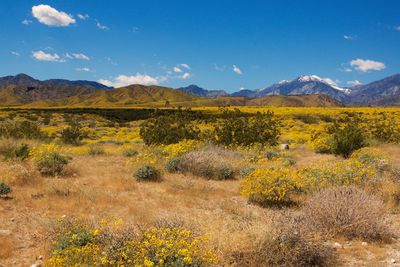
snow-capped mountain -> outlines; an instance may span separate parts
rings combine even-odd
[[[339,87],[334,81],[328,78],[321,78],[316,75],[304,75],[290,81],[285,80],[273,85],[258,91],[256,98],[271,95],[294,95],[317,94],[325,94],[330,96],[338,100],[342,101],[351,91],[350,89],[346,88]]]

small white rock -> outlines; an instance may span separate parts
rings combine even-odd
[[[369,244],[366,242],[362,242],[361,245],[363,246],[367,246]]]
[[[0,229],[0,235],[6,236],[11,235],[11,231],[9,230],[4,230]]]
[[[343,247],[340,243],[336,242],[333,244],[334,249],[335,248],[338,249],[342,249]]]
[[[396,260],[395,259],[391,259],[390,261],[392,264],[396,263]]]

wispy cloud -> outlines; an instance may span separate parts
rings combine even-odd
[[[89,68],[87,67],[83,67],[81,68],[77,68],[74,70],[81,72],[91,72],[93,71]]]
[[[233,65],[232,69],[234,73],[235,72],[237,74],[242,75],[242,71],[241,70],[238,66],[234,65]]]
[[[177,73],[181,73],[182,71],[182,69],[178,67],[174,67],[173,70],[173,71]]]
[[[19,53],[15,51],[11,51],[11,54],[15,56],[20,56],[20,53]]]
[[[32,52],[32,56],[37,60],[40,61],[57,62],[63,62],[58,54],[52,54],[43,52],[45,51],[40,50],[38,51],[36,51]]]
[[[191,77],[190,73],[183,73],[183,74],[178,77],[178,78],[183,79],[189,79]]]
[[[353,81],[349,81],[348,80],[347,85],[352,86],[363,85],[361,84],[363,83],[358,80],[351,80]]]
[[[351,66],[355,69],[361,72],[378,71],[385,69],[386,68],[385,63],[367,59],[355,59],[350,62],[350,66]]]
[[[32,21],[27,19],[25,19],[21,21],[21,24],[26,25],[32,24]]]
[[[181,62],[180,66],[189,70],[192,68],[187,64],[183,63],[182,63]]]
[[[89,18],[89,15],[87,14],[77,14],[77,17],[82,20],[85,20]]]
[[[90,60],[90,58],[84,54],[82,53],[70,53],[72,54],[67,53],[65,56],[66,58],[71,59],[87,60]]]
[[[355,35],[344,35],[343,38],[350,41],[353,41],[357,39],[357,36]]]
[[[109,30],[109,27],[100,23],[97,19],[96,22],[96,27],[102,30]]]
[[[75,23],[76,22],[74,18],[70,15],[64,12],[56,10],[56,9],[48,5],[38,5],[32,7],[32,14],[39,22],[48,26],[61,27],[65,27]]]
[[[226,67],[226,65],[224,65],[220,66],[215,63],[214,64],[214,69],[218,71],[225,71]]]

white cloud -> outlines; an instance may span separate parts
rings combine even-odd
[[[135,33],[139,31],[139,27],[134,26],[134,27],[131,28],[130,32]]]
[[[98,82],[111,87],[117,87],[115,88],[126,86],[133,84],[152,85],[156,85],[166,80],[166,77],[162,76],[163,77],[154,77],[146,74],[142,74],[138,73],[135,75],[130,75],[132,76],[124,75],[120,75],[116,77],[112,80],[102,79],[98,80]]]
[[[68,52],[65,56],[66,58],[73,59],[88,60],[90,60],[90,58],[84,54],[82,53],[74,53],[70,54]]]
[[[350,41],[358,39],[357,38],[357,36],[355,35],[344,35],[343,38]]]
[[[63,62],[61,61],[59,55],[55,54],[46,53],[41,50],[37,51],[32,52],[32,56],[37,60],[42,61],[59,62]]]
[[[363,85],[361,84],[363,83],[358,80],[352,80],[354,81],[349,81],[348,80],[347,85],[352,86]]]
[[[77,14],[77,17],[82,20],[85,20],[89,18],[89,15],[87,14]]]
[[[338,86],[339,81],[340,82],[339,80],[335,80],[335,81],[330,78],[321,78],[321,80],[322,80],[326,83],[332,86]]]
[[[190,69],[192,68],[187,64],[183,63],[179,65],[184,68],[191,70]]]
[[[234,64],[232,70],[237,74],[241,75],[242,73],[241,69],[235,65]]]
[[[20,22],[24,25],[28,25],[32,23],[32,21],[27,19],[25,19]]]
[[[384,63],[367,59],[355,59],[350,62],[350,65],[357,70],[363,72],[374,71],[379,71],[385,69],[386,67]]]
[[[179,67],[175,67],[173,68],[174,72],[178,73],[182,72],[182,68],[181,70]]]
[[[185,73],[180,76],[178,77],[181,79],[189,79],[191,77],[190,73]]]
[[[38,5],[32,7],[32,14],[39,22],[48,26],[65,27],[76,22],[74,18],[70,15],[64,12],[59,11],[52,7],[48,5]]]
[[[400,25],[398,26],[397,27],[396,25],[395,30],[400,31]]]
[[[108,28],[107,26],[102,24],[98,21],[96,19],[96,27],[102,30],[109,30],[109,26]]]
[[[20,53],[13,51],[11,51],[11,54],[15,56],[20,56]]]
[[[93,71],[89,68],[85,67],[81,68],[77,68],[74,70],[81,72],[91,72]]]

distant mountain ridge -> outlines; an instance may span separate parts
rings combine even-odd
[[[177,89],[179,90],[189,94],[196,96],[213,98],[218,97],[224,96],[228,96],[229,95],[226,91],[222,90],[207,90],[193,84],[186,87],[182,87]]]
[[[342,103],[349,105],[374,105],[381,106],[400,105],[400,73],[365,85],[360,85],[349,88],[341,88],[329,79],[323,79],[315,75],[304,75],[292,80],[285,80],[262,89],[253,90],[245,89],[229,94],[222,90],[209,90],[193,85],[176,89],[158,86],[131,85],[120,88],[112,88],[93,81],[72,81],[61,79],[53,79],[42,81],[33,78],[25,74],[20,74],[13,76],[0,77],[0,106],[18,106],[22,105],[39,106],[117,106],[154,105],[158,106],[179,105],[187,106],[234,105],[284,105],[329,106],[338,106]]]

